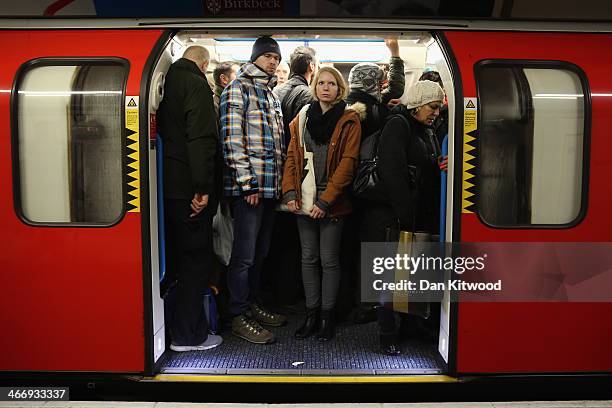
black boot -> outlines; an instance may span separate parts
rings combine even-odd
[[[306,308],[306,316],[304,321],[300,327],[296,330],[295,334],[295,338],[299,339],[303,339],[309,337],[314,334],[317,328],[320,319],[320,315],[319,308],[312,308],[314,309]]]
[[[379,336],[380,342],[380,349],[383,354],[391,356],[396,356],[401,354],[401,349],[398,335],[394,334],[382,334]]]
[[[317,335],[317,340],[323,342],[331,340],[334,336],[335,329],[334,325],[333,316],[333,310],[321,310],[321,319]]]
[[[354,316],[353,322],[357,324],[364,324],[376,321],[377,319],[377,313],[375,305],[367,304],[361,304],[357,309]]]

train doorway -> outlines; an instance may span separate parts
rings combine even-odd
[[[264,346],[251,344],[233,336],[224,319],[223,298],[229,296],[222,280],[227,268],[220,263],[209,266],[218,271],[222,279],[214,284],[220,292],[216,297],[220,312],[219,331],[225,342],[215,350],[177,353],[166,350],[167,339],[164,318],[164,298],[168,284],[165,278],[164,234],[162,213],[163,199],[159,174],[163,141],[156,132],[155,113],[163,94],[163,82],[165,73],[189,45],[203,45],[211,54],[211,63],[208,71],[209,81],[213,87],[212,70],[223,61],[248,62],[254,37],[252,33],[235,31],[212,33],[199,30],[186,30],[175,33],[167,42],[153,68],[149,90],[150,145],[149,158],[151,217],[153,320],[153,359],[161,374],[207,374],[226,375],[235,374],[258,375],[262,374],[311,376],[322,375],[332,376],[345,375],[367,376],[374,375],[433,375],[446,373],[448,368],[451,333],[450,324],[450,302],[446,296],[438,315],[431,318],[436,321],[435,329],[420,333],[406,332],[402,342],[402,355],[398,357],[385,356],[379,353],[377,324],[374,320],[364,324],[354,324],[351,306],[339,318],[335,340],[327,343],[318,343],[315,339],[295,340],[293,334],[302,319],[299,297],[294,303],[299,306],[288,311],[272,301],[271,308],[288,312],[289,322],[285,327],[273,329],[278,341],[274,344]],[[351,68],[359,62],[388,63],[389,51],[385,44],[385,38],[397,38],[404,67],[405,91],[397,98],[406,103],[406,90],[426,71],[438,71],[448,98],[448,157],[453,157],[455,88],[451,71],[439,40],[427,32],[328,32],[324,34],[306,31],[296,32],[281,32],[270,32],[279,43],[286,60],[295,47],[305,45],[315,48],[320,64],[335,66],[347,78]],[[453,177],[447,177],[441,188],[441,230],[442,240],[450,241],[452,236],[452,217],[445,214],[453,214]],[[358,288],[358,264],[355,270],[343,271],[339,301],[354,305]],[[341,254],[343,261],[358,257],[358,251],[348,250]],[[448,173],[453,174],[453,163],[450,159]]]

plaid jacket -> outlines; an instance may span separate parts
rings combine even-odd
[[[283,152],[283,123],[280,103],[270,90],[276,83],[276,76],[271,77],[252,63],[247,63],[240,70],[236,79],[229,84],[222,93],[220,103],[220,123],[221,131],[220,138],[222,142],[225,165],[224,172],[224,196],[238,196],[258,193],[262,198],[279,198],[281,191],[282,166],[284,161]]]

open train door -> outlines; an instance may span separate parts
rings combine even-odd
[[[0,192],[0,232],[3,293],[0,297],[1,347],[5,351],[0,359],[0,370],[13,372],[54,371],[133,373],[150,372],[153,362],[153,323],[150,311],[152,301],[148,212],[148,146],[146,112],[142,114],[141,104],[146,100],[146,85],[142,83],[149,58],[163,38],[161,30],[56,30],[3,30],[0,36],[4,56],[1,66],[0,173],[4,182]]]
[[[445,36],[458,64],[464,99],[457,102],[459,136],[463,133],[461,146],[454,156],[456,165],[463,165],[460,177],[461,187],[454,198],[463,202],[456,216],[455,240],[465,242],[605,242],[611,240],[612,220],[609,216],[609,129],[603,116],[612,109],[609,87],[609,66],[611,62],[610,36],[569,33],[466,32],[446,32]],[[457,374],[497,373],[572,373],[611,371],[612,361],[609,345],[612,340],[612,320],[603,317],[612,314],[612,303],[545,301],[491,303],[459,302],[456,307],[457,340],[455,344]],[[542,261],[544,257],[533,257],[531,265]],[[559,275],[559,287],[567,284]]]

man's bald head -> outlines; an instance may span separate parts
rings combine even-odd
[[[188,59],[194,62],[200,69],[204,73],[206,73],[209,64],[210,58],[210,53],[206,48],[202,46],[195,45],[189,47],[184,51],[183,58]]]

